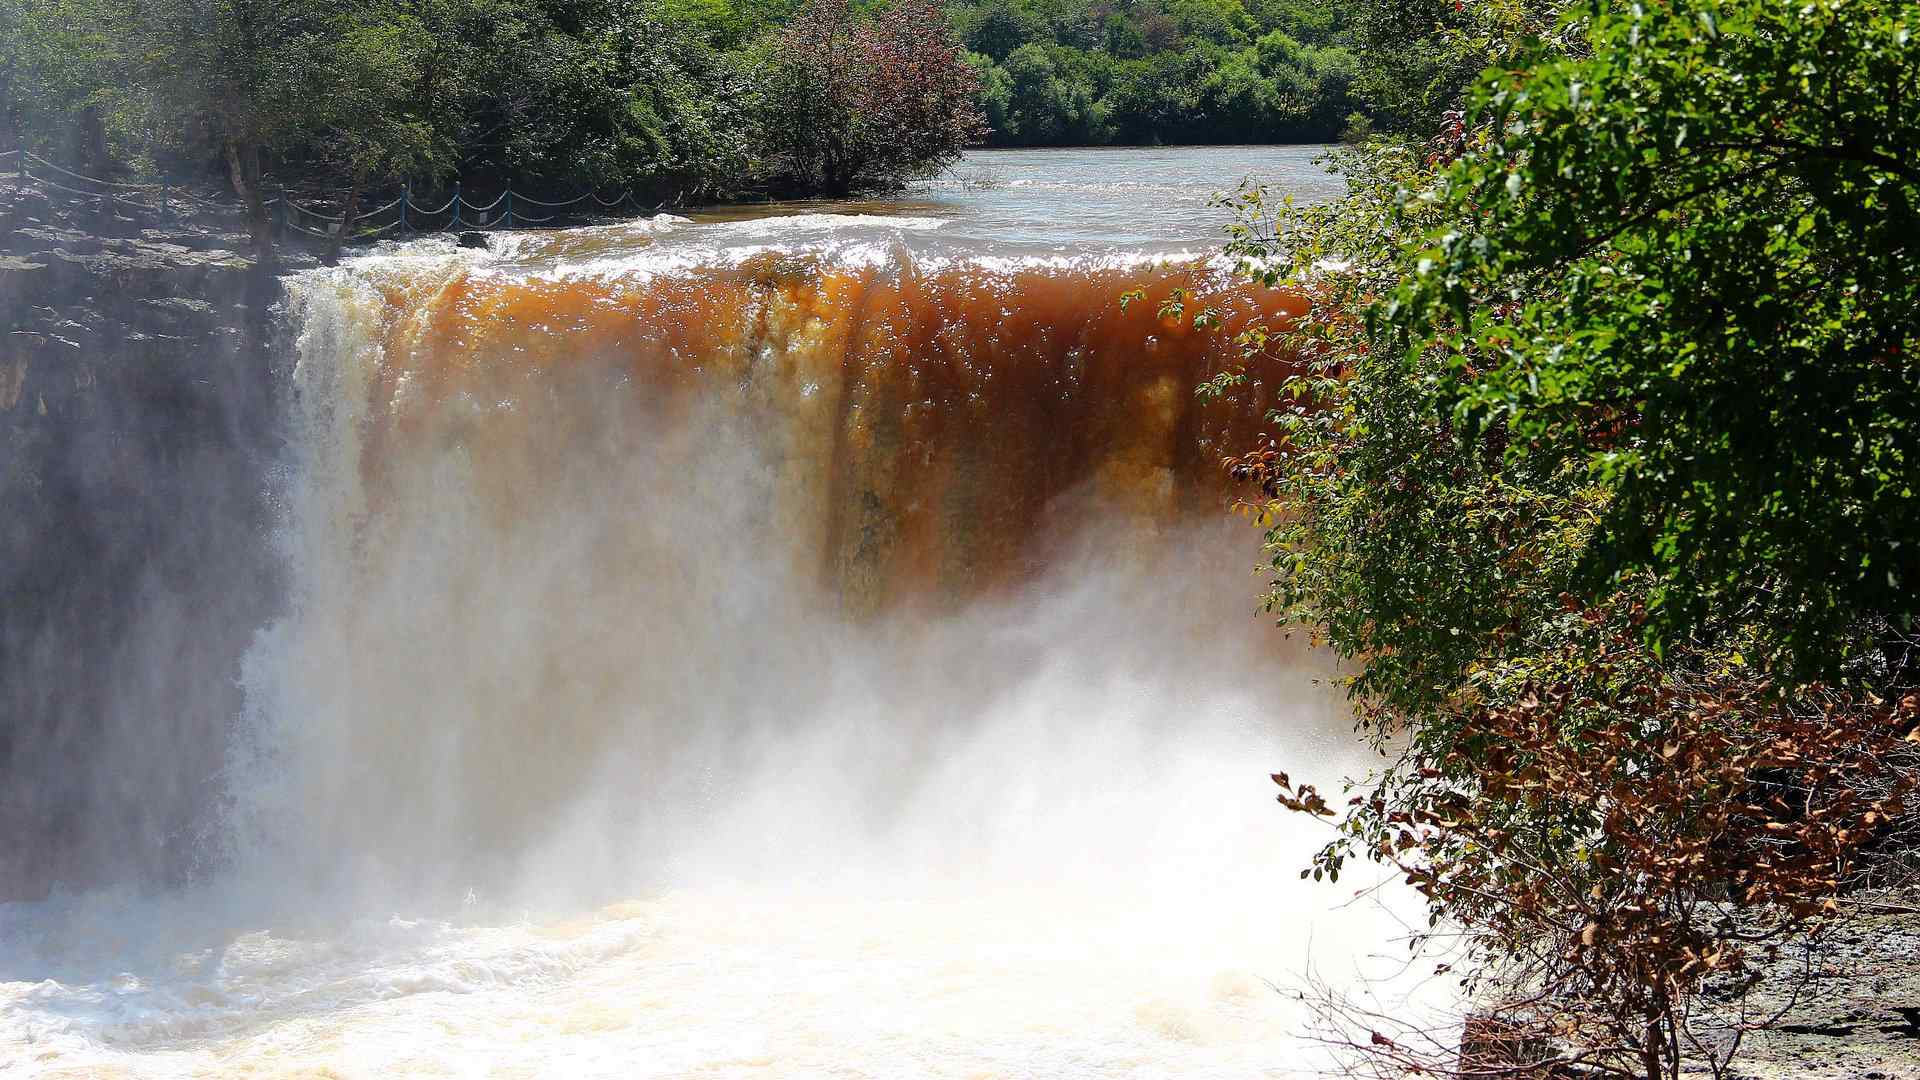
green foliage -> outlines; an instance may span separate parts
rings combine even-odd
[[[1137,59],[1149,52],[1146,38],[1137,25],[1117,13],[1113,13],[1108,16],[1104,29],[1104,47],[1108,54],[1119,59]]]
[[[1183,39],[1189,42],[1235,47],[1246,44],[1251,21],[1243,6],[1236,0],[1168,0],[1167,13],[1174,21]]]
[[[1345,39],[1358,5],[1324,3],[1313,0],[1254,0],[1246,6],[1253,21],[1258,26],[1281,31],[1297,39],[1314,43],[1327,43]]]
[[[1311,307],[1297,324],[1249,333],[1246,347],[1298,352],[1271,442],[1238,461],[1239,473],[1262,487],[1274,613],[1341,657],[1359,720],[1392,758],[1340,820],[1341,836],[1310,871],[1335,876],[1354,854],[1397,864],[1478,950],[1557,995],[1586,996],[1631,1043],[1651,1031],[1673,1041],[1679,1000],[1728,957],[1726,910],[1764,901],[1796,920],[1819,913],[1913,786],[1914,762],[1888,765],[1920,708],[1913,638],[1920,531],[1920,131],[1913,6],[1889,0],[1676,0],[1660,6],[1585,5],[1529,40],[1467,8],[1447,34],[1409,33],[1410,55],[1452,63],[1498,57],[1451,118],[1440,76],[1386,117],[1427,142],[1379,140],[1335,153],[1350,190],[1342,202],[1303,209],[1246,190],[1232,248],[1261,279],[1296,290]],[[1676,1073],[1680,1048],[1640,1043],[1644,1076]],[[1275,72],[1303,50],[1283,36],[1260,40]],[[1385,4],[1358,19],[1374,33],[1409,10]],[[1331,815],[1323,799],[1286,786],[1288,804]],[[1232,372],[1204,392],[1233,393]]]
[[[663,197],[706,198],[807,187],[793,163],[791,120],[803,102],[778,44],[783,29],[805,15],[802,0],[23,0],[0,11],[0,139],[17,126],[37,149],[93,168],[217,172],[260,173],[267,180],[436,184],[456,176],[496,178],[563,190],[586,186],[641,187]],[[1362,0],[1125,0],[957,0],[945,13],[967,55],[989,142],[999,145],[1327,141],[1374,108],[1365,89],[1377,81]],[[887,9],[881,0],[850,0],[849,16],[865,20]]]
[[[1655,647],[1761,618],[1779,631],[1761,643],[1762,657],[1796,677],[1841,678],[1872,644],[1855,631],[1869,617],[1911,631],[1920,592],[1920,156],[1920,66],[1913,64],[1916,17],[1908,4],[1827,0],[1797,7],[1696,0],[1634,12],[1591,11],[1588,58],[1533,54],[1525,65],[1480,87],[1471,119],[1485,131],[1434,188],[1440,214],[1458,223],[1424,248],[1381,323],[1398,349],[1444,356],[1436,388],[1464,439],[1503,430],[1508,465],[1573,465],[1610,494],[1582,560],[1579,588],[1592,595],[1637,574],[1650,575],[1648,641]]]
[[[1078,63],[1070,50],[1027,43],[1014,51],[1002,68],[993,68],[988,77],[1005,79],[1007,102],[1000,139],[1005,142],[1026,145],[1102,142],[1110,137],[1104,103],[1097,101],[1093,80],[1097,75]]]
[[[1004,0],[974,12],[969,22],[965,37],[967,47],[972,51],[1002,62],[1023,45],[1043,40],[1052,41],[1052,31],[1045,18],[1029,8]]]
[[[1526,653],[1543,618],[1627,590],[1644,597],[1643,633],[1655,651],[1727,649],[1793,677],[1885,679],[1883,638],[1908,630],[1915,613],[1920,348],[1919,124],[1903,105],[1918,90],[1905,43],[1911,16],[1893,3],[1836,3],[1783,14],[1766,4],[1692,0],[1636,14],[1589,13],[1578,49],[1542,45],[1477,90],[1470,128],[1448,162],[1390,143],[1339,154],[1351,191],[1342,203],[1301,210],[1246,192],[1235,251],[1264,260],[1263,277],[1301,289],[1314,307],[1290,337],[1303,348],[1304,371],[1286,389],[1296,404],[1275,420],[1284,467],[1272,470],[1274,610],[1359,663],[1353,692],[1405,721],[1454,701],[1471,666]]]
[[[1383,129],[1424,138],[1441,129],[1461,104],[1466,91],[1484,68],[1513,56],[1533,39],[1553,35],[1567,0],[1407,0],[1395,3],[1366,3],[1356,9],[1351,29],[1352,44],[1367,60],[1358,72],[1357,93]],[[1552,47],[1564,51],[1568,43],[1556,40]]]
[[[795,17],[796,0],[160,0],[25,0],[0,12],[0,111],[33,149],[103,173],[119,168],[228,175],[261,216],[262,186],[289,180],[353,188],[410,181],[427,187],[462,174],[567,190],[590,186],[627,187],[658,198],[712,198],[826,182],[826,177],[791,168],[792,63],[774,29]],[[897,95],[862,98],[854,127],[909,123],[886,142],[887,155],[926,154],[923,160],[868,170],[860,185],[886,174],[907,175],[944,160],[965,105],[934,94],[916,114]],[[916,33],[931,46],[945,41],[944,27],[916,18]],[[886,8],[878,22],[858,11],[860,26],[885,25],[894,9]]]
[[[1466,445],[1433,398],[1441,364],[1431,353],[1376,347],[1377,316],[1408,269],[1408,242],[1445,227],[1447,217],[1429,196],[1433,175],[1422,157],[1402,145],[1378,144],[1335,155],[1349,183],[1349,196],[1337,203],[1304,208],[1270,202],[1258,188],[1243,193],[1233,252],[1260,260],[1262,277],[1300,289],[1312,307],[1288,333],[1253,335],[1249,347],[1298,349],[1300,370],[1283,388],[1289,404],[1274,417],[1277,453],[1257,477],[1266,487],[1274,580],[1268,607],[1359,666],[1348,686],[1384,739],[1408,718],[1429,715],[1454,697],[1469,666],[1498,656],[1537,613],[1557,611],[1605,491],[1570,464],[1534,458],[1511,464],[1496,447]],[[1229,392],[1236,378],[1228,374],[1207,390]]]
[[[1239,0],[1146,0],[1117,7],[1081,0],[993,0],[983,5],[954,7],[951,17],[971,50],[989,62],[977,64],[993,144],[1004,145],[1087,143],[1297,142],[1330,140],[1348,125],[1348,116],[1363,106],[1355,91],[1360,66],[1348,47],[1349,3],[1309,6],[1289,1],[1248,6]]]

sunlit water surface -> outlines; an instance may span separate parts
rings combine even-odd
[[[989,255],[1077,254],[1092,249],[1211,252],[1222,242],[1231,211],[1217,204],[1250,182],[1305,204],[1329,200],[1344,190],[1343,182],[1322,165],[1332,148],[1323,146],[1268,147],[1084,148],[974,151],[940,177],[913,186],[904,198],[853,204],[855,212],[926,217],[939,221],[942,243]],[[725,219],[744,210],[714,211],[711,219]],[[710,220],[707,213],[694,213],[696,220]]]

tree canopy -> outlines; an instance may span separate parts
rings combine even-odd
[[[1324,7],[1277,3],[1245,5],[1239,0],[1169,0],[1118,5],[1090,0],[992,0],[983,4],[961,3],[950,10],[981,80],[992,145],[1100,144],[1330,141],[1342,135],[1368,107],[1355,90],[1359,67],[1344,1]]]
[[[971,142],[1004,145],[1325,141],[1368,127],[1378,88],[1398,85],[1374,76],[1374,46],[1359,0],[1312,4],[1289,0],[957,0],[946,7],[815,0],[22,0],[0,14],[0,140],[19,135],[35,150],[91,172],[190,175],[219,171],[243,189],[290,177],[339,186],[480,177],[555,189],[601,185],[639,188],[656,196],[700,199],[894,184],[948,151],[900,167],[896,149]],[[865,144],[867,166],[840,176],[837,142]],[[827,54],[863,64],[869,76],[820,63]],[[882,62],[879,38],[890,33],[898,60]],[[964,68],[945,57],[957,39]],[[831,118],[830,130],[795,129]],[[900,138],[872,137],[886,123]]]
[[[975,76],[935,8],[906,2],[857,11],[842,2],[674,5],[638,0],[25,0],[0,20],[0,76],[9,128],[34,149],[103,176],[118,171],[230,174],[242,197],[256,194],[263,177],[343,186],[488,177],[540,190],[617,185],[662,198],[697,199],[763,193],[887,188],[944,163],[977,136]],[[828,167],[796,144],[803,94],[796,80],[840,90],[806,121],[805,136],[857,149],[855,166],[834,150]],[[852,65],[828,71],[817,62],[829,54]]]
[[[1648,634],[1656,645],[1757,615],[1779,630],[1761,645],[1793,675],[1839,677],[1861,643],[1849,631],[1868,616],[1910,632],[1920,601],[1920,256],[1920,84],[1910,7],[1823,0],[1797,6],[1703,3],[1587,15],[1591,56],[1542,58],[1481,83],[1468,119],[1478,136],[1434,188],[1443,215],[1467,227],[1448,229],[1423,251],[1388,320],[1402,349],[1441,351],[1440,390],[1465,438],[1500,429],[1508,456],[1573,460],[1609,491],[1579,581],[1591,593],[1641,573],[1650,577]]]

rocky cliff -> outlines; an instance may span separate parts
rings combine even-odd
[[[249,638],[273,604],[268,470],[275,454],[277,400],[268,344],[277,283],[238,253],[245,238],[220,231],[219,220],[155,224],[49,202],[44,191],[0,188],[0,537],[0,838],[0,900],[38,896],[58,882],[79,885],[129,873],[175,879],[192,871],[196,832],[217,808],[213,782],[222,762],[223,734],[239,708],[238,667]]]

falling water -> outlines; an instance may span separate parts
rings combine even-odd
[[[279,542],[292,584],[284,615],[260,631],[241,673],[247,701],[225,764],[215,868],[184,893],[95,892],[6,907],[0,1055],[51,1075],[951,1077],[1293,1075],[1319,1066],[1286,992],[1306,971],[1353,979],[1397,930],[1382,912],[1294,879],[1319,836],[1272,807],[1266,774],[1277,766],[1331,778],[1362,765],[1322,661],[1255,618],[1257,534],[1229,516],[1218,459],[1252,437],[1286,357],[1255,356],[1247,394],[1203,403],[1192,388],[1238,356],[1236,330],[1287,316],[1290,302],[1190,254],[986,249],[936,239],[942,217],[887,212],[653,221],[502,239],[491,252],[413,241],[300,276],[291,287],[292,423]],[[1211,333],[1158,310],[1175,289],[1224,321]]]

